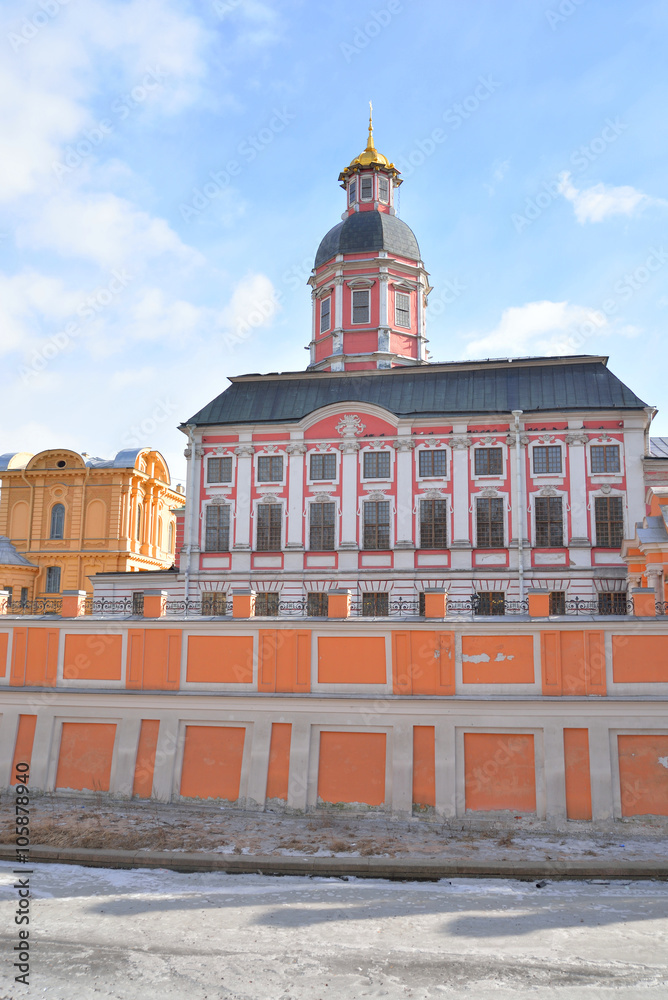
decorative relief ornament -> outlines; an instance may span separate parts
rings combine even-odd
[[[579,431],[569,433],[565,435],[565,440],[568,445],[586,445],[589,439],[586,433]]]
[[[538,496],[545,497],[557,497],[561,494],[552,486],[545,486],[539,491]]]
[[[497,438],[491,435],[485,435],[482,440],[485,445],[493,445],[497,443]]]
[[[540,439],[543,443],[547,444],[555,441],[555,439],[553,435],[548,434],[540,435]]]
[[[599,435],[599,440],[604,442],[608,442],[612,440],[612,439],[609,434],[605,433]]]
[[[447,499],[447,495],[441,491],[437,489],[432,488],[420,493],[419,496],[420,499],[431,499],[435,500],[440,499]]]
[[[243,444],[235,447],[234,451],[237,456],[242,457],[253,457],[255,452],[253,445]]]
[[[312,502],[326,502],[330,501],[334,499],[334,494],[327,492],[319,492],[311,498]]]
[[[202,445],[198,444],[196,445],[195,446],[195,458],[200,460],[203,456],[204,452]]]
[[[305,443],[301,442],[292,442],[287,444],[286,448],[286,452],[290,455],[302,455],[306,453],[307,447]]]
[[[605,484],[601,486],[601,492],[605,494],[609,494],[611,492],[611,488],[610,484]]]
[[[402,452],[408,452],[415,448],[415,441],[409,438],[399,438],[392,442],[393,446],[397,451]]]
[[[506,442],[507,446],[511,447],[515,445],[515,439],[516,435],[513,433],[509,433],[506,438]],[[520,443],[523,445],[527,445],[531,442],[529,436],[525,433],[520,433]]]
[[[351,454],[359,451],[360,447],[359,442],[352,439],[342,441],[338,446],[343,454]]]
[[[191,450],[190,446],[189,446],[184,449],[184,456],[188,461],[191,457]]]
[[[470,436],[466,435],[454,435],[450,437],[450,444],[453,449],[462,450],[468,449],[472,444],[472,440]]]
[[[484,498],[489,498],[498,497],[501,495],[498,490],[493,487],[489,486],[484,488],[478,492],[477,496]]]
[[[366,428],[357,414],[345,414],[338,423],[335,428],[339,435],[345,437],[360,436]]]
[[[264,504],[271,503],[276,503],[280,502],[278,497],[273,493],[262,493],[261,497],[259,502]]]
[[[364,499],[372,501],[384,501],[389,499],[383,491],[372,491],[365,495]]]
[[[210,498],[208,503],[215,505],[223,505],[227,503],[229,499],[228,496],[222,495],[218,495]]]

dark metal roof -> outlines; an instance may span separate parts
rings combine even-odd
[[[650,440],[650,456],[653,458],[668,458],[668,437],[652,437]]]
[[[411,229],[401,220],[395,216],[373,210],[353,213],[327,233],[319,245],[315,260],[316,269],[338,254],[385,250],[405,259],[420,260],[420,253],[418,243]]]
[[[643,408],[647,405],[608,370],[602,358],[578,359],[533,359],[529,362],[489,362],[397,368],[385,373],[306,373],[241,377],[215,399],[188,420],[188,424],[202,425],[299,421],[311,412],[330,404],[363,402],[380,406],[397,416],[462,415],[509,412],[516,408],[528,412]]]

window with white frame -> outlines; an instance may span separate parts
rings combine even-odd
[[[207,461],[207,484],[218,483],[230,483],[232,480],[232,458],[228,456],[226,457],[209,457]]]
[[[447,475],[447,453],[446,449],[430,449],[419,451],[419,474],[421,477],[434,478],[445,478]]]
[[[390,501],[368,501],[363,504],[363,549],[382,550],[390,549]]]
[[[258,505],[256,512],[257,524],[256,551],[281,551],[282,505],[278,503],[264,503]]]
[[[504,499],[500,497],[477,497],[476,502],[476,532],[478,548],[504,548]]]
[[[326,332],[330,329],[331,321],[331,296],[329,296],[320,301],[320,332],[322,333]]]
[[[620,548],[624,535],[623,503],[621,497],[615,496],[597,496],[595,502],[596,546],[607,548]]]
[[[310,479],[313,481],[332,481],[336,479],[336,455],[333,453],[312,453],[310,456]]]
[[[533,472],[534,476],[548,474],[560,474],[562,471],[562,448],[558,445],[549,445],[545,446],[534,446],[533,451]]]
[[[403,292],[395,292],[395,325],[399,327],[409,329],[411,324],[410,321],[410,294]]]
[[[591,445],[591,474],[618,473],[621,471],[620,456],[620,450],[619,445]]]
[[[535,497],[535,543],[537,547],[563,547],[563,502],[562,497]]]
[[[447,501],[442,499],[420,499],[420,549],[443,549],[447,547]]]
[[[229,541],[230,509],[229,505],[207,505],[206,510],[205,535],[205,550],[214,552],[229,551]]]
[[[257,464],[257,482],[282,482],[283,478],[283,456],[279,455],[272,455],[268,456],[259,456]]]
[[[360,180],[360,196],[362,201],[370,201],[373,197],[373,177],[369,174],[364,174]]]
[[[368,324],[370,321],[370,291],[366,289],[352,291],[352,324]]]
[[[474,449],[474,463],[475,475],[480,476],[502,476],[503,472],[503,450],[499,447],[491,447],[487,448],[478,448]]]
[[[389,181],[387,177],[381,175],[379,178],[379,201],[385,204],[389,203],[389,196],[390,192]]]
[[[363,477],[366,479],[382,479],[386,480],[390,478],[391,470],[391,465],[390,452],[385,450],[383,451],[365,451],[363,454]]]
[[[356,200],[357,196],[357,182],[356,178],[352,178],[349,183],[349,204],[353,204]]]
[[[335,523],[336,505],[331,502],[313,502],[310,506],[310,521],[309,548],[314,551],[331,551],[335,549]]]

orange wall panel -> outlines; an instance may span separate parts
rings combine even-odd
[[[17,784],[16,775],[16,763],[26,763],[30,766],[34,740],[34,736],[37,718],[37,715],[20,715],[17,732],[12,768],[11,784]]]
[[[14,633],[12,664],[10,685],[55,686],[57,677],[57,665],[59,632],[54,629],[32,628],[15,628]]]
[[[56,788],[99,791],[108,791],[109,787],[116,730],[116,724],[98,723],[63,723],[56,781]]]
[[[499,636],[479,635],[479,636],[462,636],[463,682],[475,684],[506,684],[519,683],[530,684],[534,682],[533,636]]]
[[[200,726],[187,726],[183,759],[180,792],[181,796],[204,799],[213,798],[234,802],[238,801],[245,735],[245,728]]]
[[[65,636],[65,646],[63,675],[65,679],[92,680],[120,680],[122,669],[122,635],[96,635],[70,634]]]
[[[618,683],[647,683],[668,682],[668,635],[636,635],[612,635],[613,680]]]
[[[308,693],[311,687],[311,631],[285,629],[283,630],[260,630],[258,644],[258,691]]]
[[[386,680],[386,660],[385,639],[381,637],[357,637],[321,636],[318,640],[318,679],[320,683],[371,684],[384,684]]]
[[[8,646],[9,633],[0,633],[0,677],[6,677],[7,666]]]
[[[588,730],[583,728],[566,728],[563,733],[564,743],[565,777],[567,819],[576,820],[592,820],[591,782],[590,773],[589,740]]]
[[[433,631],[413,631],[411,632],[394,632],[392,638],[392,667],[393,693],[409,695],[453,695],[455,691],[455,667],[454,634]]]
[[[413,731],[413,804],[420,806],[435,806],[435,726],[414,726]]]
[[[639,815],[668,815],[668,734],[661,735],[618,735],[619,766],[622,814],[624,817]]]
[[[536,812],[534,739],[532,734],[508,734],[464,733],[465,780],[465,797],[466,809],[480,811],[511,810],[524,813]]]
[[[586,683],[586,670],[584,632],[569,632],[563,631],[560,636],[562,685],[562,695],[583,695],[587,694]]]
[[[606,695],[606,669],[604,633],[596,631],[564,631],[541,632],[542,684],[542,690],[544,695],[563,695],[567,696]]]
[[[562,682],[561,675],[560,632],[553,632],[541,631],[542,690],[543,695],[560,695]]]
[[[266,793],[266,798],[287,801],[289,774],[289,763],[292,725],[284,723],[274,723],[272,727],[269,760]]]
[[[144,690],[169,690],[178,689],[180,676],[181,642],[182,635],[181,631],[170,631],[160,628],[145,630],[144,641],[143,681],[142,686]]]
[[[133,787],[133,795],[142,798],[150,798],[152,793],[155,759],[160,724],[158,720],[142,720],[135,767]]]
[[[188,641],[186,680],[190,682],[201,683],[253,683],[253,636],[224,636],[189,636]]]
[[[386,734],[353,732],[321,732],[320,737],[320,746],[318,780],[318,796],[324,803],[361,803],[378,806],[385,803]]]

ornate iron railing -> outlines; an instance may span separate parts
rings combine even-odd
[[[663,602],[656,602],[656,615],[664,615],[668,614],[668,601]]]
[[[62,606],[62,597],[55,597],[53,598],[40,598],[29,601],[9,601],[5,612],[9,615],[60,615]]]
[[[85,599],[85,613],[88,615],[116,615],[120,616],[124,615],[129,616],[133,614],[133,596],[124,597],[104,598],[94,598],[90,597]]]
[[[565,601],[565,615],[570,616],[584,615],[593,616],[621,616],[633,614],[633,601],[620,596],[620,598],[610,603],[608,607],[597,600],[585,600],[578,598]]]

